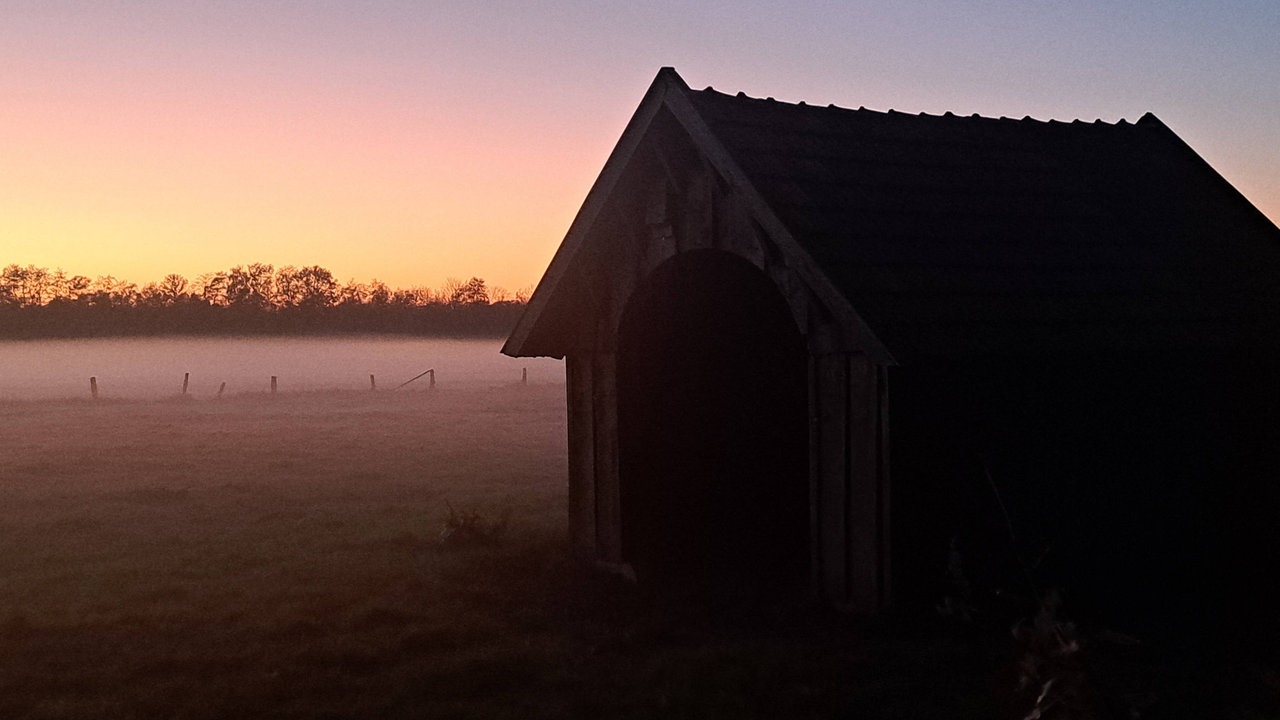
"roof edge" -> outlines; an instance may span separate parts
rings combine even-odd
[[[1220,173],[1193,148],[1167,125],[1151,112],[1146,112],[1135,124],[1150,127],[1166,135],[1180,151],[1187,155],[1212,177],[1234,203],[1245,209],[1271,233],[1276,241],[1280,243],[1280,227],[1264,213],[1224,176]]]

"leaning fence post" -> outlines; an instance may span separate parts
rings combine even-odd
[[[370,386],[371,391],[376,391],[377,388],[376,385],[375,375],[371,373],[369,376]]]
[[[277,393],[277,376],[271,376],[270,381],[270,391],[273,395]]]
[[[217,398],[221,398],[225,390],[226,386],[226,382],[222,381],[216,395]]]
[[[96,375],[89,378],[90,385],[91,395],[94,400],[98,399],[98,387]]]
[[[184,378],[182,388],[182,395],[187,395],[189,382],[189,378],[190,372],[184,373]]]
[[[393,390],[397,390],[417,380],[426,375],[431,375],[431,385],[434,386],[434,369],[429,369],[396,386]]]
[[[429,380],[429,389],[434,388],[436,384],[435,370],[433,369],[428,370]]]

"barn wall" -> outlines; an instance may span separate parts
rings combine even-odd
[[[570,539],[574,552],[582,557],[613,563],[622,562],[618,459],[616,356],[607,352],[585,352],[566,355],[566,384],[568,415],[569,482],[568,505]]]
[[[595,416],[593,394],[592,353],[566,355],[566,380],[569,464],[568,471],[568,513],[570,540],[574,552],[578,557],[593,559],[598,556],[596,520]]]
[[[875,612],[890,603],[888,524],[889,495],[886,429],[882,423],[887,395],[884,372],[864,355],[843,353],[811,356],[810,368],[811,454],[810,462],[814,584],[819,596],[832,605],[860,612]]]
[[[1251,365],[1244,358],[1184,351],[1176,354],[994,359],[893,369],[896,587],[901,597],[924,609],[957,590],[948,569],[949,543],[956,538],[965,576],[979,600],[991,601],[997,588],[1007,597],[1027,597],[1054,587],[1063,591],[1070,616],[1138,633],[1217,631],[1243,617],[1274,616],[1274,611],[1250,612],[1241,600],[1262,597],[1249,587],[1256,575],[1237,569],[1275,567],[1279,537],[1271,514],[1278,505],[1274,469],[1280,466],[1280,410],[1272,399],[1280,395],[1280,362]]]

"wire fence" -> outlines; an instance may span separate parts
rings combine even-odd
[[[564,384],[563,362],[547,358],[511,358],[500,355],[495,342],[455,341],[350,340],[341,338],[276,341],[253,340],[131,341],[108,340],[0,343],[0,400],[32,400],[72,398],[143,399],[171,397],[216,398],[232,395],[326,391],[417,392],[435,389],[472,389],[504,386]]]

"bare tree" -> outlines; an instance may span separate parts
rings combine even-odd
[[[148,283],[138,290],[137,299],[138,305],[142,307],[164,307],[166,304],[165,299],[157,283]]]
[[[159,291],[165,300],[166,304],[171,305],[178,303],[185,297],[185,293],[189,283],[185,277],[179,274],[171,274],[165,276],[161,281],[158,286]]]
[[[340,288],[338,283],[327,269],[317,266],[298,268],[291,266],[285,266],[278,271],[275,278],[276,296],[276,304],[286,307],[327,307],[333,305],[338,300]]]
[[[197,280],[197,287],[196,294],[208,304],[214,306],[224,306],[228,305],[227,291],[228,275],[224,272],[202,274]]]
[[[53,297],[55,286],[52,274],[45,268],[32,265],[22,266],[13,263],[0,272],[0,300],[5,300],[10,304],[26,307],[43,305]]]
[[[489,304],[489,292],[482,278],[472,277],[455,290],[450,297],[450,303],[456,305]]]
[[[138,300],[140,304],[153,307],[172,307],[188,297],[185,293],[188,282],[183,276],[176,274],[170,274],[158,283],[148,283],[138,293]]]
[[[272,305],[275,299],[273,266],[269,264],[253,263],[247,266],[234,266],[227,274],[226,297],[229,306],[263,309]]]
[[[103,275],[93,280],[82,298],[87,298],[90,304],[114,307],[124,307],[137,305],[139,300],[139,294],[136,284],[118,279],[111,275]]]
[[[351,279],[339,289],[338,294],[337,303],[343,305],[357,305],[366,303],[369,292],[368,287],[364,284],[358,283],[353,279]]]
[[[74,302],[87,291],[91,284],[91,279],[81,275],[69,276],[59,267],[50,275],[50,290],[45,300],[46,304],[54,302]]]
[[[368,289],[367,303],[374,305],[386,305],[390,303],[392,299],[392,291],[386,284],[374,278],[369,284]]]
[[[0,274],[0,306],[16,306],[20,305],[19,297],[17,289],[12,283],[9,276],[10,269],[18,266],[7,266]]]
[[[447,277],[444,283],[438,292],[438,296],[443,302],[451,304],[456,303],[455,299],[464,283],[458,279],[453,277]]]
[[[422,307],[431,304],[434,300],[434,293],[429,289],[421,286],[404,289],[400,289],[393,292],[392,303],[406,307]]]

